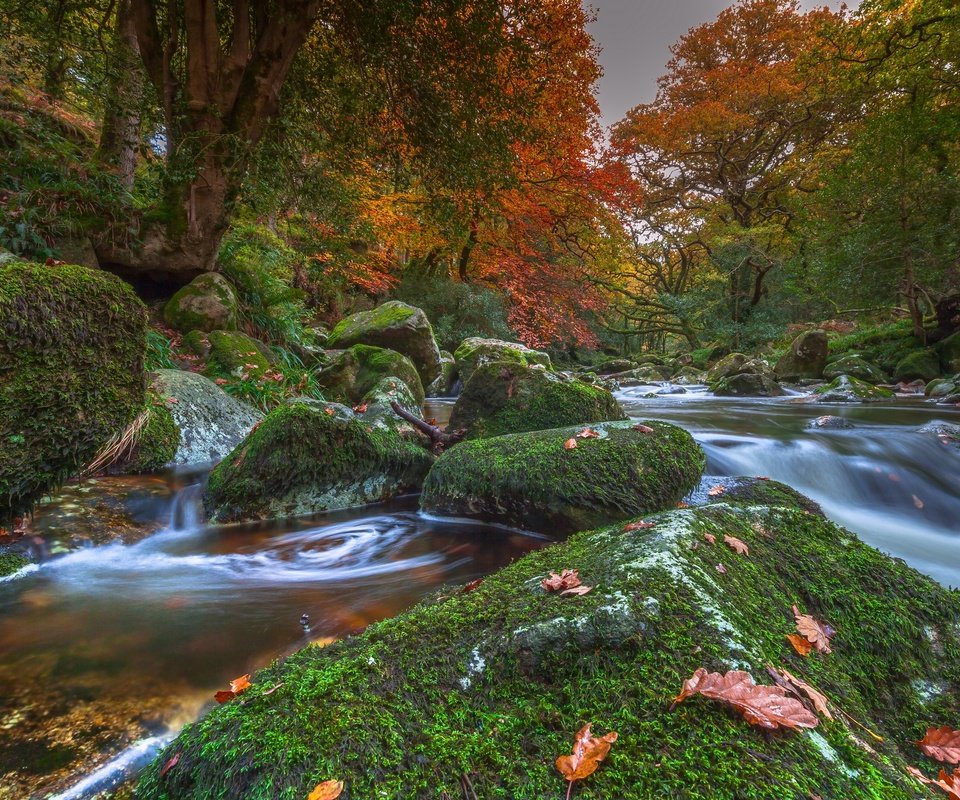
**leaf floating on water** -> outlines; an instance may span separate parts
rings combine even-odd
[[[162,779],[172,768],[176,766],[180,759],[182,753],[178,752],[166,762],[160,771],[159,776]]]
[[[749,555],[749,548],[743,541],[735,537],[728,535],[724,535],[724,541],[732,550],[741,555]]]
[[[590,428],[585,428],[577,433],[577,438],[586,439],[599,438],[600,434],[596,431]]]
[[[726,492],[726,487],[722,484],[718,484],[710,489],[707,493],[709,497],[717,497],[722,495]]]
[[[334,800],[342,794],[344,787],[344,781],[328,780],[317,785],[309,795],[307,800]]]
[[[578,569],[563,569],[560,574],[553,572],[550,573],[549,577],[542,580],[541,584],[544,589],[548,591],[562,591],[571,589],[580,586],[582,582],[580,578]]]
[[[940,727],[929,727],[923,739],[917,743],[924,754],[939,761],[954,764],[960,764],[960,732],[945,725]]]
[[[819,622],[812,616],[800,613],[795,604],[792,608],[795,618],[797,631],[822,653],[831,653],[830,640],[834,633],[832,628]]]
[[[570,438],[565,441],[563,445],[564,449],[569,450],[575,449],[577,446],[577,442],[575,438]]]
[[[632,531],[649,529],[655,527],[656,523],[641,520],[636,522],[626,524],[624,527],[624,531]]]
[[[739,670],[730,671],[725,674],[709,673],[703,668],[699,668],[690,679],[684,682],[681,692],[674,700],[675,704],[697,694],[729,704],[739,711],[750,725],[771,729],[783,728],[813,728],[819,724],[819,719],[798,700],[787,696],[785,690],[779,686],[756,685],[750,674]]]
[[[593,774],[608,754],[612,744],[618,739],[618,734],[612,731],[601,737],[594,737],[591,733],[591,724],[586,724],[575,736],[572,754],[558,757],[555,763],[557,768],[566,780],[572,783],[577,780],[581,780]]]
[[[712,545],[716,543],[716,539],[715,535],[708,533],[703,533],[703,537],[708,543]]]
[[[222,690],[215,693],[214,698],[218,703],[224,703],[243,693],[252,685],[250,682],[250,674],[246,674],[235,679],[230,682],[230,690]]]
[[[794,633],[786,634],[786,638],[790,643],[798,654],[804,657],[808,657],[813,648],[813,644],[809,642],[806,638]]]

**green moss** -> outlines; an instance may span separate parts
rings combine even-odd
[[[401,492],[419,488],[433,458],[420,446],[406,441],[392,428],[357,415],[344,406],[303,401],[279,407],[270,413],[211,474],[204,497],[204,504],[212,519],[218,522],[298,516],[383,501]]]
[[[174,460],[180,441],[180,430],[162,397],[151,391],[148,395],[148,408],[149,418],[139,437],[131,459],[124,467],[124,473],[141,473],[158,472]]]
[[[895,398],[895,393],[888,389],[877,387],[856,378],[845,375],[841,375],[830,383],[817,389],[815,393],[819,395],[819,402],[877,402]]]
[[[356,337],[361,336],[373,330],[379,330],[400,325],[416,315],[418,309],[398,301],[394,301],[383,304],[372,310],[354,314],[342,320],[337,324],[329,335],[328,346],[334,349],[340,343],[349,340],[349,345],[355,343]]]
[[[897,364],[894,370],[894,379],[900,381],[907,381],[917,379],[928,381],[939,376],[941,372],[939,359],[935,351],[931,349],[913,351],[901,359]]]
[[[626,419],[623,409],[608,390],[536,368],[508,362],[490,362],[476,369],[458,397],[449,422],[450,430],[466,429],[468,438],[489,437],[505,434],[613,420]]]
[[[238,332],[216,330],[209,333],[207,338],[209,343],[208,365],[205,374],[209,377],[236,377],[243,374],[253,378],[259,378],[270,368],[274,360],[273,354],[265,344],[245,334]]]
[[[329,399],[351,405],[357,403],[384,378],[392,377],[405,382],[419,404],[423,404],[424,396],[423,386],[416,368],[407,357],[393,350],[365,345],[354,345],[336,356],[317,375],[318,385]]]
[[[30,563],[28,559],[21,554],[10,550],[0,549],[0,578],[13,574],[24,568]]]
[[[552,365],[549,355],[543,352],[530,349],[521,344],[477,337],[472,337],[464,340],[455,351],[454,356],[458,371],[463,382],[466,383],[472,376],[475,369],[489,362],[510,362],[524,366],[539,365],[551,370]]]
[[[597,734],[615,730],[620,734],[603,766],[573,789],[578,798],[601,800],[722,799],[751,800],[904,800],[921,796],[922,788],[904,773],[904,764],[923,762],[913,743],[929,724],[955,719],[960,709],[960,598],[866,545],[822,518],[787,508],[720,506],[660,514],[652,531],[625,533],[622,525],[572,536],[567,542],[527,555],[464,595],[447,589],[404,614],[327,648],[309,647],[257,673],[250,691],[186,728],[144,773],[137,795],[142,800],[302,800],[319,780],[344,779],[344,799],[461,797],[466,775],[477,797],[510,800],[561,798],[567,788],[553,761],[570,750],[574,732],[589,721]],[[768,685],[765,663],[781,664],[822,690],[837,707],[884,737],[878,743],[839,713],[811,732],[763,732],[718,703],[695,697],[671,707],[683,680],[700,666],[722,671],[737,665]],[[793,603],[836,628],[832,654],[801,659],[783,638],[794,629]],[[544,593],[539,584],[549,571],[576,566],[593,592],[580,598]],[[736,536],[749,544],[750,557],[738,556],[719,542],[721,532]],[[161,779],[160,768],[177,753],[178,764]],[[708,546],[702,534],[716,534],[719,544]]]
[[[748,478],[723,479],[722,483],[725,489],[722,495],[715,497],[708,496],[708,502],[715,503],[796,507],[812,514],[823,515],[819,505],[791,487],[780,482],[761,478]]]
[[[126,283],[107,273],[73,265],[49,267],[24,262],[0,265],[0,316],[5,334],[0,340],[0,517],[25,512],[44,494],[88,462],[113,434],[123,430],[143,407],[145,386],[143,366],[146,340],[146,310]]]
[[[424,485],[421,505],[426,511],[483,517],[530,530],[561,534],[672,506],[696,484],[704,465],[704,454],[686,431],[666,423],[649,423],[654,433],[642,433],[628,423],[597,423],[598,438],[577,439],[577,447],[567,450],[563,443],[583,429],[576,427],[522,433],[465,442],[445,452],[431,470]]]
[[[235,330],[237,326],[238,302],[231,284],[222,276],[215,273],[204,273],[175,293],[163,308],[164,321],[173,328],[184,333],[196,330],[207,332],[215,330]]]

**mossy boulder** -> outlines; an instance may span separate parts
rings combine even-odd
[[[217,330],[236,330],[238,318],[238,302],[235,291],[229,281],[219,273],[204,273],[176,292],[166,304],[163,311],[164,321],[171,327],[185,334],[195,330],[206,332]]]
[[[845,375],[841,375],[830,383],[817,389],[815,393],[816,401],[822,403],[856,403],[877,402],[892,399],[896,396],[891,390],[875,386],[859,379]]]
[[[118,465],[120,473],[135,474],[158,472],[174,461],[179,447],[181,434],[165,399],[156,393],[150,390],[144,414],[146,418],[129,455]]]
[[[591,368],[591,371],[599,375],[607,376],[628,371],[638,367],[637,363],[629,359],[623,358],[617,358],[615,359],[609,359]]]
[[[206,335],[209,348],[205,373],[210,377],[235,377],[259,378],[276,363],[276,355],[265,343],[246,334],[235,331],[215,330]]]
[[[954,376],[935,379],[926,384],[924,392],[927,397],[936,399],[946,397],[956,393],[960,390],[960,374]]]
[[[399,494],[418,490],[434,459],[422,446],[408,441],[388,424],[377,424],[343,405],[298,399],[269,413],[251,434],[212,472],[204,494],[204,505],[212,521],[222,523],[275,518],[288,518],[385,501]]]
[[[735,352],[727,355],[722,358],[707,371],[707,383],[713,383],[723,378],[744,372],[744,365],[752,361],[751,357],[743,353]]]
[[[454,406],[448,426],[450,430],[466,430],[468,438],[485,437],[565,426],[626,419],[625,413],[611,393],[602,387],[590,385],[572,377],[510,362],[490,362],[476,369],[464,386]]]
[[[823,377],[830,382],[841,375],[847,375],[867,382],[876,384],[889,382],[889,377],[879,366],[856,354],[848,353],[834,360],[830,361],[823,371]]]
[[[706,373],[692,366],[683,366],[670,377],[672,382],[682,386],[698,385],[706,383]]]
[[[669,368],[654,364],[645,364],[629,371],[613,374],[606,377],[617,381],[623,387],[654,384],[668,380],[671,373]]]
[[[710,384],[710,389],[716,396],[725,397],[751,396],[770,397],[783,395],[784,391],[770,373],[746,372],[722,378]]]
[[[420,507],[431,513],[474,517],[550,534],[564,534],[674,505],[697,483],[704,465],[704,454],[686,430],[664,423],[648,423],[654,432],[648,434],[627,422],[608,422],[591,426],[598,438],[577,438],[583,426],[528,432],[464,442],[443,453],[431,470],[424,485]],[[577,447],[566,450],[565,442],[573,438]]]
[[[524,366],[539,365],[547,369],[552,369],[551,359],[547,353],[529,348],[522,344],[478,337],[471,337],[464,340],[455,351],[454,356],[459,376],[465,385],[475,370],[486,363],[495,362],[512,362]]]
[[[390,301],[372,310],[356,313],[340,321],[329,336],[325,347],[332,349],[345,349],[357,344],[369,345],[392,350],[407,356],[416,368],[424,386],[431,384],[441,373],[441,357],[430,322],[422,310],[399,301]]]
[[[802,333],[794,339],[789,350],[778,361],[774,368],[774,373],[779,380],[795,380],[807,378],[819,378],[822,374],[828,357],[828,341],[826,332],[822,330],[815,330]]]
[[[526,555],[466,593],[446,588],[407,612],[326,647],[310,646],[259,671],[242,699],[225,703],[183,730],[143,773],[136,796],[142,800],[268,800],[305,797],[320,780],[343,779],[347,798],[560,798],[568,787],[553,761],[570,750],[576,730],[591,722],[595,736],[617,730],[619,737],[598,771],[573,787],[577,797],[611,800],[809,800],[917,800],[926,791],[904,769],[910,763],[933,775],[938,765],[920,755],[915,744],[928,727],[960,716],[960,597],[823,518],[792,507],[715,505],[647,516],[654,529],[625,532],[623,523],[571,536],[567,541]],[[834,712],[811,731],[769,731],[751,726],[725,705],[698,696],[671,706],[684,681],[700,667],[713,671],[747,670],[758,684],[771,685],[766,664],[784,667],[825,694]],[[835,628],[830,655],[797,656],[784,637],[795,631],[792,605]],[[550,572],[575,567],[591,592],[579,598],[544,592],[540,583]],[[739,556],[722,543],[724,534],[739,538],[749,546],[749,556]]]
[[[943,372],[947,374],[956,372],[960,372],[960,332],[957,332],[942,340],[936,347],[942,366]]]
[[[403,381],[420,404],[424,401],[424,390],[416,367],[407,357],[398,352],[384,348],[359,344],[342,351],[329,352],[330,360],[316,375],[317,383],[327,399],[349,405],[360,403],[365,395],[369,392],[384,378],[390,377]]]
[[[0,579],[5,578],[19,571],[31,563],[27,557],[21,552],[5,546],[0,546]]]
[[[199,374],[184,371],[163,369],[158,371],[153,385],[166,404],[180,433],[177,449],[172,460],[179,465],[200,465],[219,461],[232,451],[263,417],[262,413],[227,394],[211,380]]]
[[[917,379],[921,379],[926,382],[941,375],[940,361],[936,353],[933,349],[914,350],[905,356],[897,363],[893,373],[894,381],[911,381]]]
[[[74,265],[47,266],[13,262],[0,266],[0,395],[0,518],[27,511],[40,497],[89,462],[113,435],[123,431],[143,408],[146,388],[143,366],[146,346],[146,311],[129,286],[114,275]]]
[[[731,476],[731,477],[705,476],[700,483],[685,499],[692,505],[727,504],[777,506],[787,506],[799,508],[809,513],[822,515],[822,510],[817,503],[791,487],[778,481],[762,477]]]

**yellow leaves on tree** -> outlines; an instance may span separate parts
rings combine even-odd
[[[581,780],[593,774],[608,754],[612,744],[618,739],[618,734],[612,731],[601,737],[594,737],[591,733],[591,724],[586,724],[575,736],[572,754],[558,757],[555,762],[557,768],[568,782],[567,798],[569,799],[574,781]]]
[[[708,672],[700,667],[689,680],[684,682],[681,692],[674,700],[675,704],[697,694],[729,704],[741,713],[750,724],[769,729],[784,728],[812,728],[818,725],[819,719],[798,700],[787,696],[786,690],[779,686],[756,685],[751,675],[747,672],[736,670],[724,674]]]

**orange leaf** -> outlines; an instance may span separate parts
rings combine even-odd
[[[600,434],[596,431],[590,428],[585,428],[577,433],[577,438],[585,439],[592,438],[599,438]]]
[[[325,407],[324,411],[327,415],[332,416],[335,414],[335,410],[333,408],[329,407]]]
[[[792,633],[785,636],[797,653],[802,656],[808,657],[814,646],[805,638],[794,633]]]
[[[654,433],[654,429],[651,427],[638,423],[634,425],[633,424],[632,429],[644,434],[649,434]]]
[[[785,690],[779,686],[756,685],[750,674],[739,670],[730,671],[725,674],[709,673],[700,667],[689,680],[684,682],[681,692],[673,702],[678,703],[693,695],[697,694],[727,703],[737,709],[751,725],[772,729],[781,727],[792,728],[814,728],[820,721],[799,700],[787,696]]]
[[[353,411],[358,414],[362,414],[366,412],[368,408],[368,403],[362,403],[353,407]]]
[[[579,577],[579,570],[564,569],[560,575],[552,571],[548,578],[543,579],[541,582],[542,587],[548,591],[557,591],[570,589],[581,585],[581,581]]]
[[[715,535],[708,533],[704,533],[703,536],[708,543],[712,545],[716,543],[716,539]]]
[[[952,775],[948,775],[945,770],[941,769],[938,776],[938,780],[934,784],[946,791],[949,796],[955,800],[960,800],[960,770],[955,770]]]
[[[799,697],[806,696],[813,704],[816,711],[827,718],[832,721],[833,717],[829,710],[826,696],[801,679],[793,675],[784,668],[779,668],[777,671],[783,680],[787,684],[787,688]]]
[[[834,633],[833,629],[821,623],[811,616],[806,614],[801,614],[795,604],[792,608],[796,621],[797,631],[816,647],[819,652],[826,653],[832,652],[829,643]]]
[[[743,541],[735,537],[728,535],[724,535],[724,542],[733,550],[739,554],[744,555],[749,555],[749,548]]]
[[[723,484],[718,484],[710,489],[707,493],[709,497],[717,497],[722,495],[726,492],[726,488]]]
[[[307,800],[334,800],[342,794],[344,787],[343,781],[332,780],[328,780],[317,785],[309,795]]]
[[[218,691],[214,694],[214,698],[217,703],[224,703],[232,699],[236,696],[234,692],[227,690]]]
[[[648,529],[655,527],[656,523],[641,520],[636,522],[625,524],[624,531],[632,531]]]
[[[612,744],[617,740],[618,734],[612,731],[601,737],[592,737],[591,732],[591,724],[586,724],[575,736],[572,754],[558,757],[555,763],[557,768],[566,780],[571,782],[584,779],[594,773],[609,752]]]
[[[250,678],[250,674],[248,673],[231,681],[230,687],[233,692],[238,695],[249,689],[251,685]]]
[[[689,505],[689,504],[683,501],[678,501],[680,502],[677,502],[675,507],[679,509],[683,509],[691,507]]]
[[[945,725],[940,727],[929,727],[923,739],[917,743],[924,754],[939,761],[954,764],[960,764],[960,732]]]
[[[570,438],[565,441],[563,445],[564,449],[569,450],[575,449],[577,446],[577,442],[575,438]]]
[[[580,584],[582,585],[566,589],[560,592],[561,596],[570,595],[583,595],[591,591],[593,587]]]

